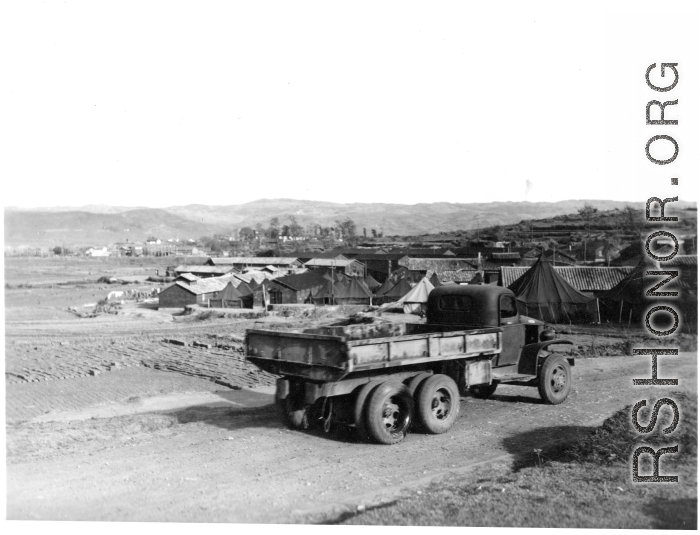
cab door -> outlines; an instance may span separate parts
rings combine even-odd
[[[502,347],[502,351],[498,359],[498,366],[503,366],[517,364],[523,347],[525,342],[525,326],[520,323],[519,315],[517,309],[515,297],[511,295],[504,294],[499,297],[499,318],[500,326],[503,330]]]

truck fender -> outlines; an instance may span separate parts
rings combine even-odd
[[[518,373],[528,375],[537,375],[537,370],[538,360],[542,350],[546,349],[548,346],[558,344],[573,344],[572,341],[564,339],[557,339],[549,341],[526,345],[521,352],[518,368]],[[570,365],[574,365],[573,358],[567,358]]]

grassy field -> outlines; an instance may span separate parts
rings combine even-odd
[[[344,524],[365,525],[465,526],[614,528],[635,529],[697,529],[697,397],[684,393],[672,393],[682,411],[682,419],[676,431],[669,436],[663,436],[657,431],[668,425],[670,418],[662,410],[654,433],[645,436],[634,433],[629,420],[631,406],[618,411],[599,427],[592,430],[581,430],[575,440],[553,446],[549,449],[524,452],[519,462],[513,466],[504,463],[481,468],[467,476],[450,476],[395,502],[365,510],[340,521]],[[679,444],[679,454],[662,457],[660,474],[678,475],[679,483],[632,483],[630,458],[633,451],[640,443],[654,446]],[[651,474],[651,463],[640,461],[641,474]]]

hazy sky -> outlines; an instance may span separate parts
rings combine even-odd
[[[653,195],[696,200],[700,140],[699,15],[691,2],[584,2],[579,9],[561,9],[564,3],[528,2],[176,2],[69,2],[4,2],[2,9],[2,150],[4,204],[25,206],[103,204],[162,206],[196,203],[235,204],[262,198],[285,197],[343,202],[429,202],[550,201],[577,198],[641,201]],[[647,139],[658,134],[672,134],[681,147],[677,161],[665,166],[652,165],[643,154]],[[681,81],[670,93],[650,91],[643,78],[648,64],[678,62]],[[679,118],[678,127],[645,126],[646,101],[677,99],[680,105],[667,108],[667,118]],[[658,158],[668,148],[655,144]],[[679,177],[679,186],[670,186],[670,177]],[[656,83],[667,85],[669,78],[656,78]]]

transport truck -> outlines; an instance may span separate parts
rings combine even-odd
[[[280,376],[276,384],[275,404],[279,417],[288,428],[301,430],[319,424],[327,433],[334,424],[355,427],[361,440],[393,445],[403,440],[412,426],[426,433],[442,434],[452,427],[460,412],[460,395],[469,393],[479,398],[489,398],[501,383],[538,388],[541,399],[548,404],[561,404],[570,392],[574,359],[565,353],[551,350],[554,344],[572,344],[569,340],[558,338],[554,330],[542,322],[519,314],[514,293],[506,288],[490,285],[454,285],[437,287],[429,293],[425,323],[393,323],[379,318],[371,323],[320,327],[294,331],[251,329],[246,332],[246,358],[261,369]]]

